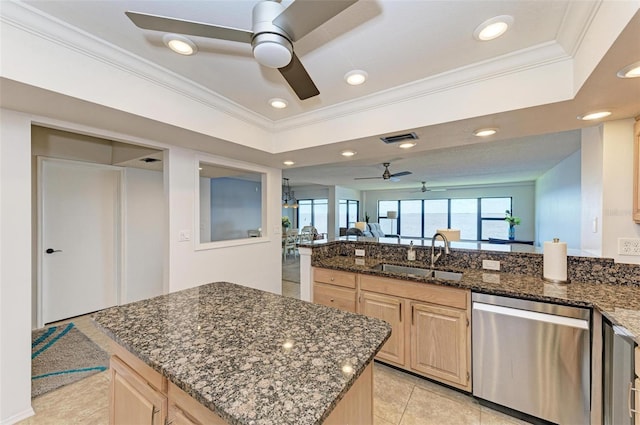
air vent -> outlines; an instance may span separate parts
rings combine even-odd
[[[150,163],[158,162],[162,160],[158,159],[147,157],[148,158],[144,158],[140,159],[141,162]]]
[[[418,136],[413,132],[410,133],[384,137],[379,138],[385,143],[389,144],[398,143],[407,140],[417,140]]]

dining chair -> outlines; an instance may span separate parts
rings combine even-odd
[[[293,253],[296,258],[298,254],[297,248],[298,238],[298,228],[293,228],[288,230],[287,230],[283,236],[283,261],[286,260],[288,254]]]

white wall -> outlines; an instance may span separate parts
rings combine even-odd
[[[537,179],[535,188],[536,226],[536,240],[541,244],[545,241],[550,241],[556,237],[567,243],[567,247],[571,249],[581,249],[581,152],[579,151],[566,158],[553,168]]]
[[[632,219],[633,169],[633,129],[635,121],[631,119],[612,121],[603,124],[603,185],[602,189],[603,209],[603,233],[602,256],[612,258],[619,262],[640,264],[640,256],[623,256],[618,254],[618,238],[640,238],[640,225],[635,223]]]
[[[535,236],[535,189],[533,181],[506,185],[468,189],[451,189],[444,192],[435,192],[415,193],[405,190],[363,191],[364,204],[361,208],[361,214],[369,213],[372,222],[376,222],[378,217],[377,204],[378,200],[437,199],[446,199],[488,197],[512,197],[513,210],[515,215],[521,218],[521,224],[516,229],[516,238],[524,240],[534,240]]]
[[[603,137],[601,125],[583,129],[581,133],[581,246],[582,251],[598,256],[602,255],[602,235],[603,229],[602,224],[603,198],[602,194],[603,180]]]
[[[148,298],[163,294],[163,264],[166,233],[165,229],[163,173],[149,170],[129,168],[125,170],[124,200],[125,214],[124,249],[125,256],[123,289],[121,299],[123,304]]]
[[[168,182],[169,240],[168,272],[169,276],[169,288],[171,292],[216,281],[228,281],[281,294],[281,196],[281,174],[280,170],[203,154],[187,149],[173,147],[168,150],[168,159],[165,170]],[[203,161],[233,168],[265,173],[267,182],[263,187],[263,219],[266,224],[263,228],[263,237],[213,243],[204,246],[212,246],[202,250],[194,239],[183,242],[178,241],[180,231],[186,230],[197,236],[198,224],[196,210],[200,209],[198,197],[199,190],[197,169],[199,161]]]
[[[31,339],[31,254],[31,122],[74,130],[86,127],[45,117],[25,115],[1,108],[0,113],[0,424],[13,423],[32,414],[30,393],[31,389],[30,347]],[[197,168],[197,152],[173,147],[99,128],[90,128],[91,133],[110,139],[139,143],[165,150],[164,193],[164,207],[158,215],[162,216],[163,226],[159,231],[169,236],[162,248],[162,271],[167,290],[173,291],[213,281],[226,280],[278,293],[281,291],[280,170],[260,167],[255,167],[258,172],[265,172],[268,177],[267,191],[263,201],[267,206],[263,212],[266,225],[265,238],[254,238],[246,244],[223,246],[207,250],[196,250],[193,242],[177,242],[179,229],[189,229],[194,235],[198,225],[196,220]],[[244,168],[241,162],[220,160],[222,165]],[[218,159],[200,155],[211,163]]]
[[[31,407],[31,364],[30,360],[31,334],[31,144],[31,122],[29,117],[12,111],[0,110],[0,423],[14,423],[33,414]]]

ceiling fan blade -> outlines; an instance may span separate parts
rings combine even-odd
[[[292,55],[292,60],[287,66],[278,69],[299,98],[300,100],[304,100],[319,94],[319,91],[294,51]]]
[[[296,0],[271,22],[286,31],[293,41],[300,39],[324,23],[340,13],[359,0]]]
[[[404,171],[400,172],[391,174],[390,178],[391,177],[399,177],[409,175],[413,173],[409,171]]]
[[[376,179],[381,179],[383,178],[379,176],[377,177],[357,177],[353,179],[355,180],[359,180]]]
[[[251,43],[253,34],[251,31],[191,21],[184,20],[156,15],[127,11],[125,13],[134,24],[140,28],[150,30],[189,35],[247,43]]]

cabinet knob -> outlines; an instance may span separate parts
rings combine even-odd
[[[334,300],[335,299],[330,299],[330,303],[331,301],[333,304]]]
[[[331,277],[330,280],[333,281],[335,280],[334,277]]]

